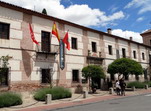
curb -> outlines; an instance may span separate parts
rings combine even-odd
[[[73,106],[69,106],[65,107],[67,106],[64,107],[52,109],[49,109],[49,111],[54,111],[62,109],[72,108],[73,107],[84,106],[97,103],[102,102],[113,100],[115,100],[127,98],[133,97],[140,96],[148,94],[150,94],[151,92],[146,92],[148,93],[145,93],[134,95],[121,96],[117,96],[117,98],[112,98],[104,100],[102,100],[94,102],[93,101],[89,103],[85,103],[78,105],[73,105],[75,106],[71,105]],[[116,97],[116,96],[115,95],[115,97]],[[42,110],[41,109],[41,111],[42,111]],[[46,111],[47,111],[47,110],[46,109]]]
[[[98,97],[94,97],[80,100],[74,101],[69,101],[64,103],[52,104],[40,106],[33,107],[29,108],[25,108],[16,110],[17,111],[28,111],[26,110],[31,111],[42,111],[46,110],[45,111],[49,110],[50,111],[54,111],[56,110],[69,108],[73,107],[82,106],[86,105],[93,104],[100,102],[108,101],[111,100],[122,99],[131,97],[135,97],[141,95],[150,94],[151,92],[151,90],[144,90],[136,92],[136,94],[129,95],[123,96],[118,96],[114,94],[115,95],[100,95],[100,97],[96,96]]]

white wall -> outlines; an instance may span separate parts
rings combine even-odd
[[[98,58],[99,56],[100,51],[101,53],[100,40],[100,35],[97,33],[92,32],[88,31],[88,36],[87,34],[88,38],[88,50],[90,50],[91,56],[96,55]],[[92,52],[92,42],[95,42],[96,44],[96,51],[98,52]]]
[[[118,40],[119,45],[119,49],[120,57],[124,56],[122,54],[122,48],[125,48],[126,52],[126,57],[129,57],[130,56],[128,50],[128,42],[126,42],[128,41]]]
[[[106,58],[116,59],[116,45],[115,38],[110,37],[106,36],[103,36],[104,41],[105,45],[105,50]],[[109,53],[108,46],[111,45],[112,47],[112,54],[114,55],[109,55]]]

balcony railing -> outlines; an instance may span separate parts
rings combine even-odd
[[[36,48],[36,52],[39,53],[50,53],[55,54],[59,52],[59,45],[57,45],[51,44],[49,48],[51,49],[46,50],[42,49],[41,43],[40,45],[37,45]]]
[[[103,58],[102,57],[102,52],[98,52],[94,53],[97,55],[95,56],[93,56],[93,51],[92,53],[89,49],[88,51],[88,55],[86,56],[91,57]]]

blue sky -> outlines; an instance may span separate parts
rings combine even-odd
[[[121,36],[121,37],[129,39],[130,36],[132,36],[134,40],[138,42],[142,42],[142,38],[140,35],[142,32],[151,28],[151,15],[150,17],[151,12],[151,8],[150,3],[151,5],[151,0],[0,0],[2,1],[17,5],[22,7],[40,12],[44,8],[46,8],[48,15],[49,15],[62,19],[81,25],[98,30],[105,32],[107,28],[112,28],[112,33],[115,35]]]
[[[112,23],[114,24],[109,24],[105,26],[98,26],[100,27],[93,26],[89,26],[91,27],[98,30],[106,31],[106,28],[111,27],[109,28],[116,29],[129,30],[131,31],[138,32],[142,33],[141,32],[150,28],[151,28],[151,15],[150,17],[151,11],[151,7],[150,9],[140,13],[140,10],[144,10],[142,9],[145,8],[145,1],[149,4],[150,3],[151,5],[151,0],[109,0],[110,1],[106,0],[70,0],[70,3],[69,0],[64,0],[60,3],[65,4],[63,5],[67,7],[70,6],[72,4],[76,4],[80,5],[82,4],[86,4],[93,9],[98,9],[106,13],[106,15],[110,15],[116,12],[121,11],[123,12],[125,16],[121,19],[120,20],[116,20]],[[129,4],[133,2],[133,1],[137,1],[130,7],[125,7]],[[140,1],[144,1],[144,3],[141,3],[139,4]]]

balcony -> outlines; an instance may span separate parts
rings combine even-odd
[[[88,50],[87,63],[90,64],[94,64],[101,65],[103,61],[104,58],[102,58],[102,53],[100,52],[95,54],[91,54],[93,53],[89,51],[91,50]]]
[[[57,45],[51,44],[49,48],[42,48],[41,44],[36,46],[36,50],[37,56],[40,55],[46,55],[46,57],[49,55],[55,55],[59,53],[59,45]]]

